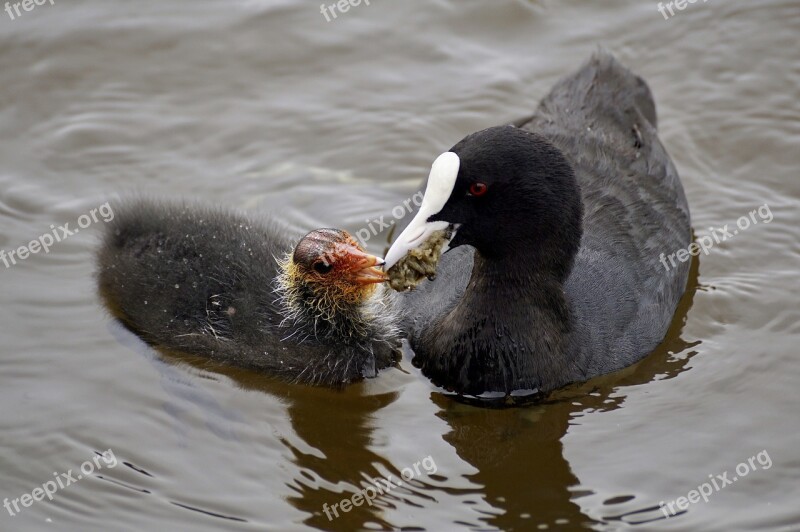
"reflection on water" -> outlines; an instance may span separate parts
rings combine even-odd
[[[429,476],[378,495],[372,504],[356,506],[332,520],[332,513],[324,514],[324,508],[351,496],[379,478],[400,480],[402,464],[394,464],[371,449],[374,430],[369,421],[398,399],[400,392],[395,389],[371,393],[364,384],[352,386],[344,393],[318,388],[298,388],[254,373],[182,354],[156,353],[118,325],[113,328],[119,339],[150,361],[161,375],[161,384],[171,400],[163,407],[171,416],[178,441],[187,446],[186,430],[181,421],[188,403],[204,413],[207,429],[223,440],[237,439],[231,426],[245,421],[237,412],[223,407],[215,398],[185,378],[185,363],[204,373],[209,371],[231,378],[238,386],[274,397],[285,407],[294,433],[303,443],[301,447],[284,438],[281,442],[289,448],[298,473],[289,484],[295,493],[286,499],[296,508],[310,516],[304,521],[312,527],[351,530],[375,525],[390,529],[398,525],[382,517],[388,508],[396,508],[398,503],[424,507],[437,502],[437,492],[443,491],[469,505],[481,498],[488,508],[460,521],[475,529],[489,525],[504,530],[513,528],[521,520],[567,525],[607,523],[624,519],[636,524],[664,518],[649,501],[636,501],[643,508],[621,514],[613,513],[614,499],[606,501],[608,515],[598,522],[587,516],[571,499],[580,496],[579,483],[564,455],[562,440],[572,420],[590,412],[610,411],[622,407],[625,398],[613,394],[618,387],[671,378],[684,370],[698,343],[687,343],[680,336],[698,286],[698,259],[693,261],[688,288],[663,345],[648,358],[628,370],[560,391],[540,405],[498,410],[465,405],[436,390],[430,393],[438,417],[446,422],[448,430],[443,437],[461,459],[474,467],[477,472],[467,476],[473,487],[469,490],[448,488],[446,474]],[[687,353],[686,359],[671,358],[677,352]],[[635,494],[620,498],[625,503],[636,498]]]
[[[682,175],[698,238],[766,203],[774,218],[718,243],[693,263],[690,285],[663,346],[636,366],[559,392],[542,404],[499,410],[463,405],[432,386],[406,358],[379,377],[339,391],[282,384],[260,375],[177,354],[157,353],[109,319],[96,294],[91,262],[99,227],[91,227],[9,268],[0,263],[0,396],[5,407],[0,411],[0,499],[14,499],[96,453],[111,449],[119,463],[15,515],[0,515],[0,530],[118,530],[471,529],[731,530],[792,529],[800,519],[796,503],[798,408],[800,313],[796,300],[800,258],[798,166],[800,71],[796,42],[800,9],[794,0],[708,2],[664,20],[655,3],[510,0],[491,2],[374,2],[327,23],[318,6],[294,0],[117,3],[76,0],[36,9],[15,20],[0,19],[0,249],[15,249],[119,195],[137,192],[159,197],[189,197],[280,217],[300,229],[336,225],[354,233],[412,195],[436,155],[472,131],[529,115],[550,86],[602,44],[649,81],[657,100],[661,136]],[[666,520],[657,508],[764,448],[775,465]],[[437,468],[330,520],[323,510],[429,456]],[[382,234],[367,243],[376,254],[391,237]]]

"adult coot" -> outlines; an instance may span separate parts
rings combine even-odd
[[[337,385],[372,376],[392,363],[398,336],[390,292],[384,289],[385,274],[377,268],[383,260],[365,253],[348,233],[334,229],[317,229],[298,240],[290,237],[286,228],[273,221],[260,224],[232,212],[193,205],[136,200],[117,207],[97,256],[99,289],[107,305],[124,324],[155,346],[202,356],[230,364],[260,370],[294,382]]]
[[[436,277],[405,296],[405,329],[415,353],[415,363],[438,385],[465,394],[527,390],[549,391],[564,385],[623,368],[650,353],[664,337],[687,282],[689,263],[664,264],[658,259],[690,245],[690,212],[676,169],[657,136],[655,105],[646,83],[617,62],[609,53],[598,52],[577,72],[558,83],[540,105],[534,116],[515,125],[489,128],[466,137],[434,162],[420,210],[386,254],[387,268],[429,244],[431,237],[444,230],[450,249],[440,260]]]

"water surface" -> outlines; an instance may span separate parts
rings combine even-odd
[[[213,366],[199,360],[155,353],[111,321],[95,296],[92,255],[103,220],[9,268],[0,264],[0,435],[0,498],[15,499],[109,448],[118,461],[14,515],[0,508],[0,530],[299,530],[303,529],[510,530],[797,530],[798,522],[800,391],[798,280],[800,276],[800,150],[800,4],[793,0],[697,2],[665,21],[653,1],[371,1],[327,22],[316,3],[296,0],[158,1],[56,0],[12,20],[0,11],[0,249],[11,250],[82,216],[114,196],[133,193],[191,198],[285,218],[299,227],[338,226],[355,231],[412,195],[434,158],[470,132],[529,114],[558,77],[571,72],[600,44],[648,80],[657,99],[661,136],[682,175],[698,238],[767,204],[774,219],[753,225],[696,259],[686,295],[663,346],[633,368],[563,391],[543,405],[500,411],[466,406],[440,394],[408,363],[343,392],[280,384],[256,374]],[[329,521],[323,510],[360,490],[367,479],[392,477],[429,456],[437,469]],[[657,508],[764,451],[772,460],[669,520]],[[388,234],[370,240],[371,251],[383,252]]]

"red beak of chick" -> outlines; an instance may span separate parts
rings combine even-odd
[[[364,285],[384,282],[388,280],[387,275],[377,267],[382,265],[386,262],[381,258],[368,254],[357,247],[353,245],[340,243],[336,245],[336,263],[337,269],[349,278],[353,282]]]

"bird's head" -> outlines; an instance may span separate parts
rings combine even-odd
[[[385,273],[378,268],[384,263],[383,259],[366,253],[351,235],[344,230],[323,228],[312,231],[302,238],[291,253],[284,259],[279,284],[287,301],[293,309],[309,313],[314,317],[334,321],[339,312],[349,314],[348,310],[361,304],[375,294],[379,284],[387,280]]]

